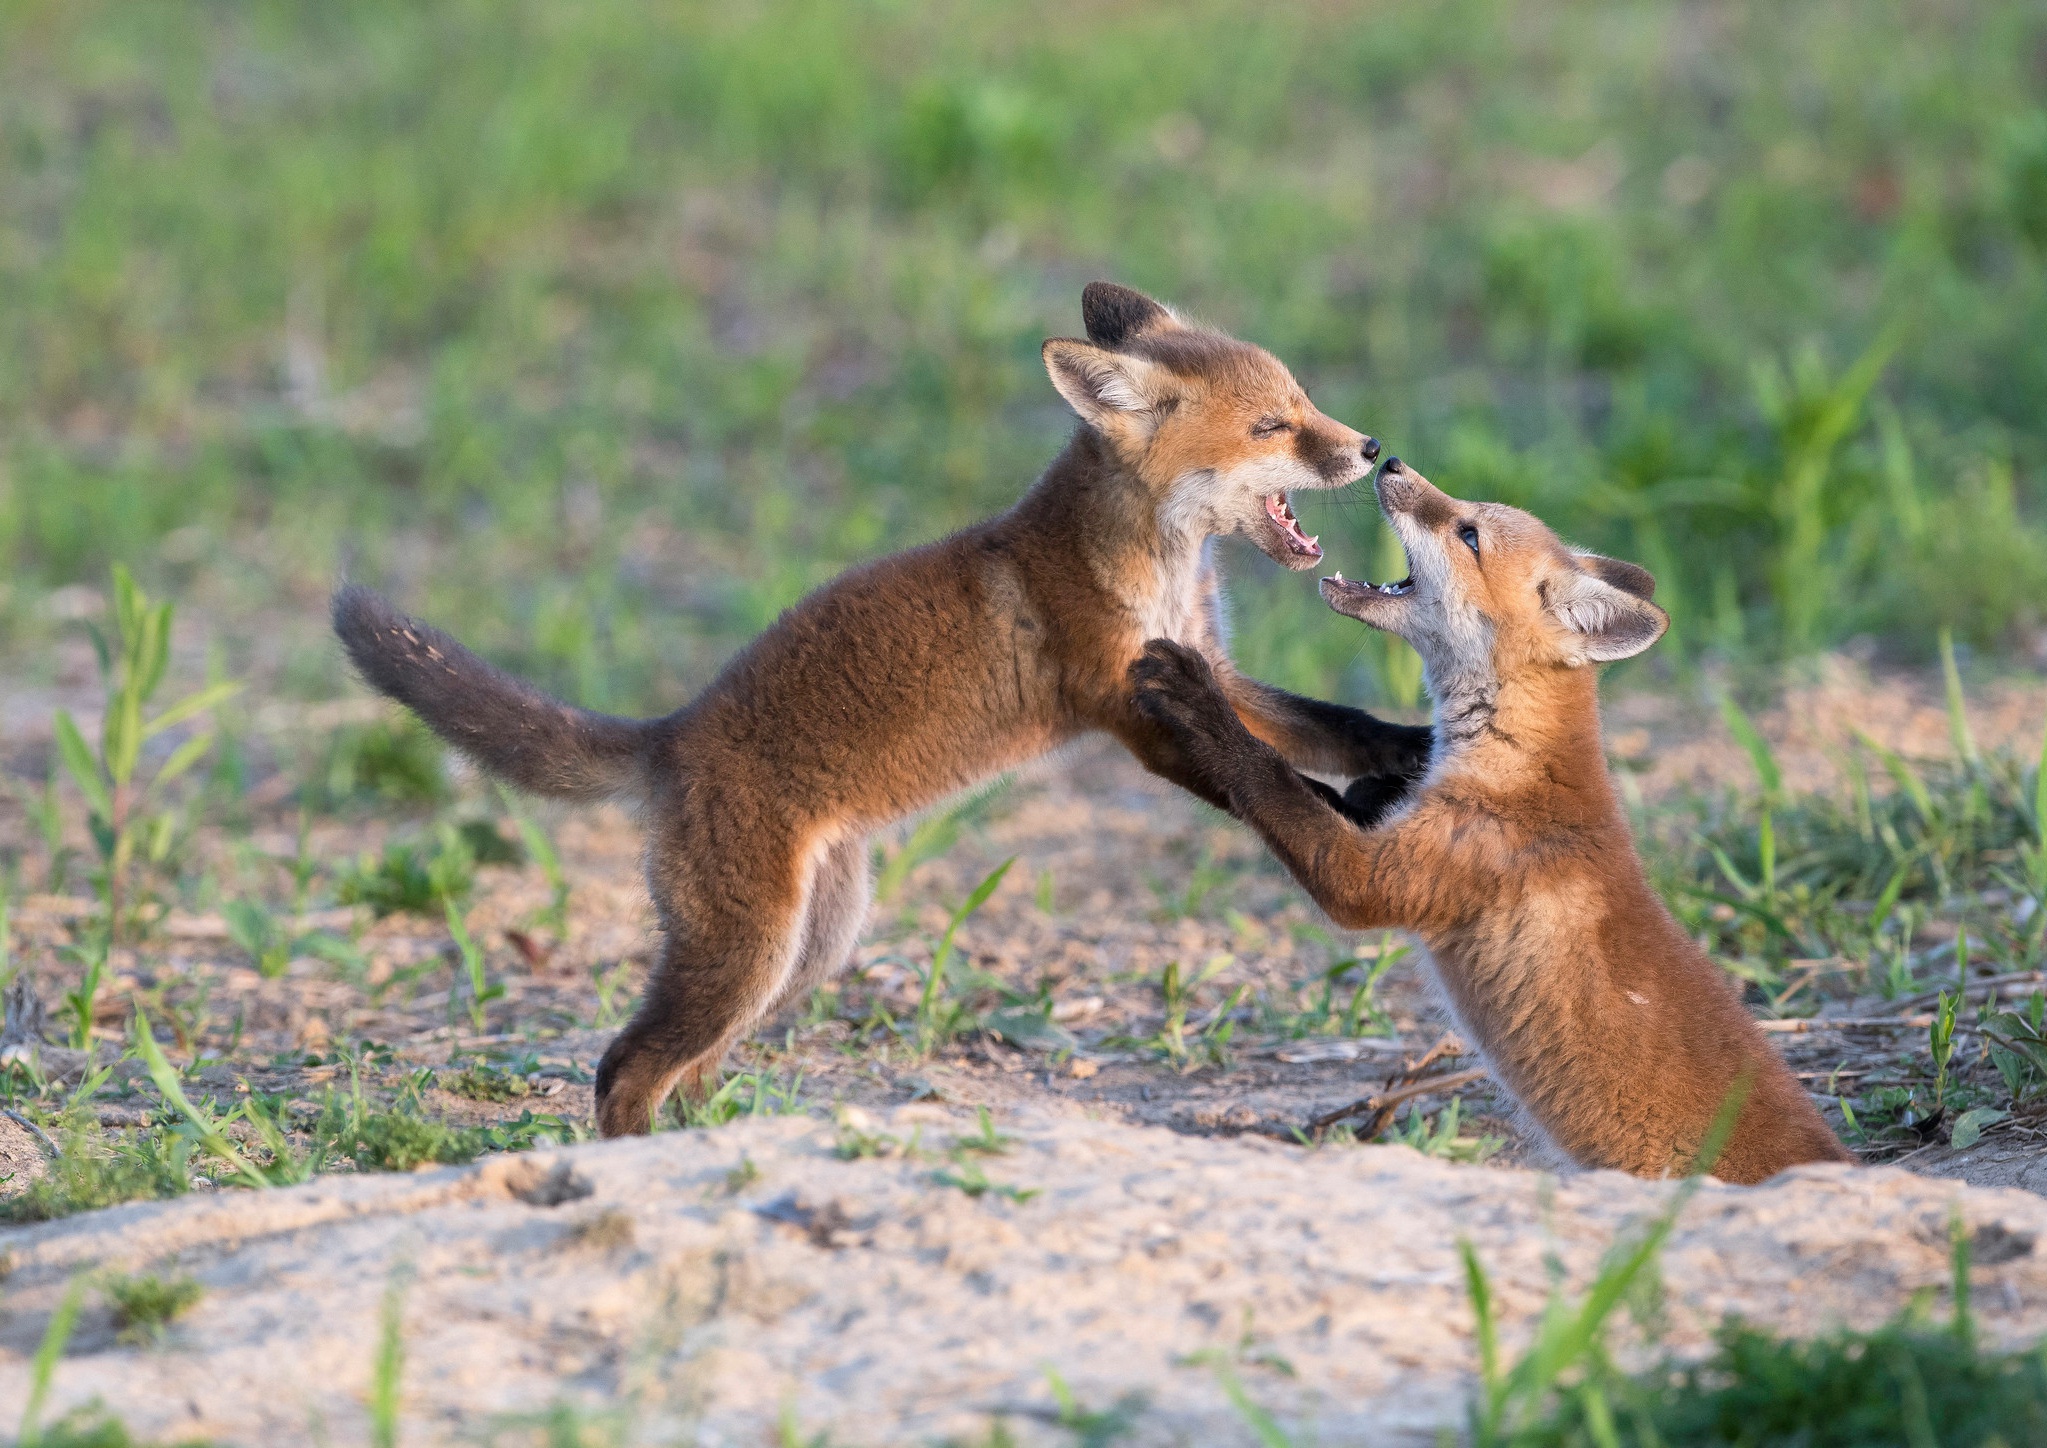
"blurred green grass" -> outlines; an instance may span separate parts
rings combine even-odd
[[[299,638],[284,684],[324,693],[340,669],[318,640],[320,598],[339,569],[386,584],[496,657],[598,707],[668,706],[800,592],[849,563],[1002,508],[1049,458],[1069,425],[1037,362],[1042,336],[1076,331],[1078,287],[1098,275],[1138,284],[1278,351],[1332,413],[1376,433],[1451,491],[1530,505],[1578,539],[1651,565],[1678,622],[1669,658],[1792,656],[1867,632],[1910,654],[1946,625],[1982,647],[2013,647],[2047,623],[2047,13],[2028,3],[1572,4],[1397,0],[1372,5],[827,3],[3,3],[0,21],[0,649],[31,658],[56,628],[47,594],[122,560],[198,604],[233,653]],[[1238,556],[1236,650],[1252,669],[1299,688],[1368,699],[1399,687],[1301,582]],[[1378,540],[1368,495],[1306,507],[1337,565],[1364,571]]]

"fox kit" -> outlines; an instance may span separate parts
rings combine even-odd
[[[1152,772],[1200,791],[1173,738],[1133,707],[1126,672],[1148,637],[1172,638],[1201,653],[1244,726],[1295,765],[1401,785],[1426,767],[1429,733],[1281,692],[1234,673],[1223,653],[1213,538],[1238,533],[1289,569],[1310,568],[1322,555],[1288,505],[1291,490],[1340,488],[1365,476],[1378,443],[1319,412],[1281,363],[1257,347],[1184,323],[1165,307],[1129,289],[1096,282],[1082,296],[1087,340],[1049,339],[1042,354],[1053,384],[1081,419],[1068,445],[1013,509],[946,539],[852,570],[797,604],[735,658],[700,697],[672,715],[644,721],[590,714],[537,693],[362,588],[345,587],[334,597],[333,623],[361,675],[494,775],[531,792],[579,801],[621,796],[641,804],[648,834],[647,876],[666,942],[638,1012],[605,1053],[595,1083],[603,1134],[643,1133],[671,1089],[703,1090],[729,1047],[783,1002],[801,997],[841,969],[870,905],[869,838],[877,828],[1092,730],[1114,735]]]
[[[1670,916],[1647,881],[1604,765],[1593,664],[1640,654],[1664,632],[1668,618],[1651,601],[1654,579],[1635,565],[1569,550],[1536,518],[1508,506],[1457,501],[1391,458],[1375,484],[1382,509],[1407,551],[1412,576],[1380,586],[1327,578],[1321,592],[1334,610],[1407,639],[1421,653],[1435,710],[1435,746],[1425,781],[1376,829],[1359,829],[1329,787],[1308,780],[1238,723],[1205,658],[1172,642],[1153,642],[1132,670],[1139,710],[1173,732],[1187,761],[1263,839],[1332,918],[1345,928],[1410,928],[1424,939],[1455,1012],[1501,1081],[1554,1143],[1578,1163],[1660,1177],[1689,1166],[1722,1102],[1743,1077],[1750,1091],[1715,1170],[1728,1181],[1758,1181],[1798,1162],[1851,1160],[1705,953]]]

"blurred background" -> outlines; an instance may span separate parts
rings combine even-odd
[[[0,661],[24,687],[59,666],[51,642],[100,605],[115,560],[179,605],[220,672],[306,699],[341,687],[322,605],[340,570],[383,585],[496,658],[586,704],[630,711],[672,707],[786,604],[849,563],[935,536],[1010,503],[1058,448],[1071,422],[1039,366],[1040,339],[1078,330],[1078,289],[1096,276],[1132,283],[1276,351],[1329,412],[1376,435],[1451,491],[1530,506],[1576,539],[1650,565],[1677,627],[1636,673],[1795,660],[1835,646],[1901,662],[1927,657],[1941,628],[1993,659],[2029,663],[2047,650],[2047,11],[2021,2],[1581,4],[1467,0],[1326,4],[725,0],[701,3],[12,4],[0,5]],[[1237,652],[1254,672],[1325,696],[1412,703],[1413,663],[1325,614],[1310,586],[1236,550]],[[1338,567],[1391,567],[1367,491],[1302,507]]]

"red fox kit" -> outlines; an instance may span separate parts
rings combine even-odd
[[[1458,501],[1390,458],[1376,481],[1380,506],[1406,549],[1412,576],[1379,586],[1326,578],[1321,591],[1334,610],[1409,640],[1422,656],[1435,711],[1435,746],[1426,779],[1377,829],[1363,829],[1339,812],[1341,801],[1242,728],[1202,656],[1168,641],[1152,642],[1132,671],[1139,710],[1175,734],[1188,764],[1250,824],[1332,918],[1347,928],[1407,927],[1423,937],[1456,1014],[1502,1081],[1551,1140],[1579,1164],[1657,1176],[1685,1170],[1735,1082],[1748,1077],[1750,1091],[1715,1170],[1728,1181],[1758,1181],[1799,1162],[1852,1160],[1704,952],[1671,917],[1647,881],[1604,765],[1593,664],[1639,654],[1664,633],[1668,618],[1650,600],[1655,582],[1636,565],[1571,551],[1534,517],[1508,506]]]
[[[577,800],[630,797],[645,810],[649,888],[667,938],[639,1011],[603,1056],[595,1085],[603,1134],[641,1133],[674,1087],[701,1091],[729,1047],[775,1008],[830,978],[848,958],[869,907],[869,837],[878,828],[1090,730],[1116,736],[1153,772],[1199,791],[1171,738],[1132,706],[1126,671],[1148,637],[1168,637],[1201,651],[1244,725],[1296,765],[1338,775],[1411,780],[1426,764],[1429,733],[1284,693],[1235,674],[1223,653],[1212,538],[1236,532],[1290,569],[1310,568],[1322,555],[1289,508],[1290,490],[1340,488],[1365,476],[1378,443],[1320,413],[1280,362],[1258,348],[1186,323],[1139,292],[1096,282],[1082,296],[1088,340],[1050,339],[1042,350],[1051,381],[1081,419],[1068,446],[1012,510],[948,538],[853,570],[801,601],[737,656],[697,700],[673,714],[647,722],[592,714],[540,695],[364,589],[345,586],[334,598],[334,625],[360,673],[493,775],[535,793]]]

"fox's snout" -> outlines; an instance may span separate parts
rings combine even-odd
[[[1342,487],[1360,479],[1379,456],[1382,449],[1378,440],[1326,417],[1318,417],[1312,425],[1302,427],[1296,435],[1295,449],[1302,462],[1312,469],[1325,486]]]
[[[1436,527],[1447,521],[1454,510],[1453,500],[1407,466],[1396,456],[1387,459],[1379,471],[1374,483],[1375,492],[1382,510],[1389,515],[1397,513],[1410,516],[1426,527]]]

